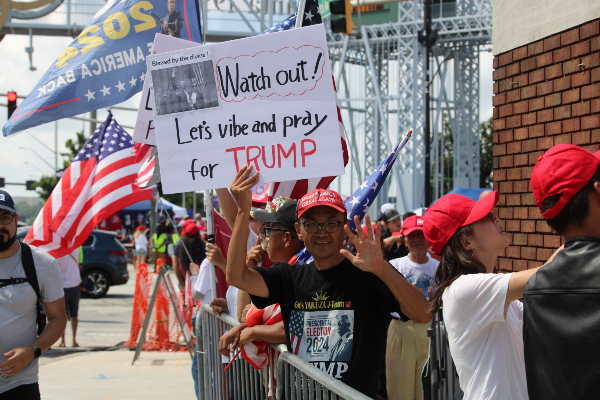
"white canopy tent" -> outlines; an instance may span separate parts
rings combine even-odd
[[[174,217],[177,219],[182,218],[189,213],[188,212],[184,207],[178,206],[170,202],[163,198],[161,198],[161,199],[164,204],[169,206],[173,208],[174,213]],[[160,211],[160,207],[159,205],[159,209]]]

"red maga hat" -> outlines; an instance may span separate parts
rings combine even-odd
[[[495,190],[493,193],[476,202],[464,196],[451,193],[444,196],[435,203],[426,211],[423,231],[426,239],[432,249],[436,254],[441,255],[444,248],[448,241],[460,228],[471,224],[487,216],[499,200],[499,193]]]
[[[342,212],[346,212],[346,207],[340,195],[336,192],[332,190],[320,189],[316,189],[311,192],[303,196],[298,202],[297,215],[297,220],[309,209],[318,206],[328,206]]]
[[[416,230],[420,230],[423,231],[424,225],[425,217],[421,216],[415,216],[417,215],[406,218],[404,221],[401,231],[401,234],[405,236]]]
[[[184,224],[183,228],[182,233],[184,236],[193,236],[199,232],[199,228],[198,227],[195,223],[190,223],[192,224]]]
[[[547,219],[554,219],[564,207],[568,201],[588,183],[600,165],[600,156],[598,152],[594,154],[578,146],[566,144],[554,146],[538,159],[531,176],[531,185],[536,203],[541,212],[543,201],[548,197],[560,194],[562,195],[555,205],[541,214]]]

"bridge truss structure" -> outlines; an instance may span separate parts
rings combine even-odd
[[[424,98],[428,85],[430,90],[431,141],[430,162],[433,198],[437,199],[455,187],[479,187],[479,55],[482,48],[491,44],[492,32],[492,0],[433,0],[432,27],[439,34],[430,59],[431,78],[429,86],[424,77],[425,48],[419,41],[419,33],[424,27],[424,7],[422,0],[405,0],[398,3],[398,22],[379,25],[362,26],[355,36],[328,33],[329,50],[347,137],[350,145],[352,162],[348,165],[345,176],[339,178],[331,185],[349,196],[400,141],[409,129],[413,129],[413,136],[397,160],[392,173],[371,208],[371,215],[375,217],[381,204],[389,202],[396,203],[399,210],[410,210],[424,206],[425,118]],[[199,0],[202,10],[207,42],[217,42],[255,35],[285,19],[297,9],[297,0]],[[33,35],[76,37],[104,4],[104,0],[47,0],[36,10],[10,9],[0,33],[30,35],[30,47],[24,50],[29,53],[32,70]],[[5,13],[3,7],[0,11],[0,23]]]
[[[424,25],[422,1],[412,0],[399,3],[399,22],[382,25],[361,26],[360,35],[348,36],[329,34],[328,42],[346,133],[351,144],[353,160],[357,160],[347,175],[352,188],[357,188],[403,138],[409,129],[413,129],[413,136],[396,161],[393,172],[371,208],[371,216],[377,215],[381,204],[389,202],[396,203],[398,209],[406,211],[425,206],[424,166],[425,158],[424,128],[425,114],[424,100],[427,84],[424,74],[426,51],[417,38]],[[438,33],[438,40],[432,48],[430,90],[431,141],[430,162],[433,200],[439,198],[455,187],[479,187],[479,55],[483,47],[491,44],[492,24],[492,0],[458,0],[454,3],[434,3],[432,26]]]

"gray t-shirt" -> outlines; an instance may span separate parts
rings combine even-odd
[[[24,347],[36,340],[36,294],[28,282],[15,285],[10,285],[0,288],[0,364],[8,359],[1,355],[17,347]],[[54,258],[36,247],[31,246],[33,257],[43,302],[53,302],[64,296],[62,281],[59,266]],[[0,394],[20,385],[38,382],[38,360],[33,360],[30,364],[14,376],[10,377],[0,373]],[[21,249],[14,256],[0,260],[0,279],[24,278],[25,274],[21,260]]]

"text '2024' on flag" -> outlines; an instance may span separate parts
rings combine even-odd
[[[35,220],[24,241],[40,248],[56,258],[69,254],[73,249],[82,245],[96,225],[120,210],[134,203],[152,198],[152,189],[141,189],[137,183],[140,166],[136,159],[132,138],[116,121],[110,112],[108,118],[90,137],[66,170]]]
[[[63,50],[25,100],[21,103],[3,128],[3,136],[9,136],[32,127],[120,103],[141,91],[147,68],[145,58],[150,54],[156,33],[161,33],[196,42],[201,42],[201,30],[198,3],[192,0],[108,0],[104,7],[97,12],[83,31],[67,48]]]

